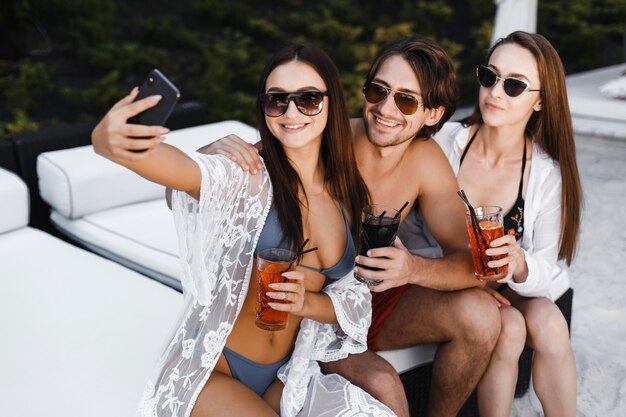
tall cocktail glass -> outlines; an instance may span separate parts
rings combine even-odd
[[[269,302],[276,303],[286,303],[289,301],[272,299],[265,294],[269,291],[274,291],[268,286],[273,283],[290,282],[286,278],[281,275],[285,272],[295,270],[297,254],[292,251],[279,248],[268,248],[258,252],[257,257],[257,301],[256,318],[255,322],[256,326],[262,329],[272,331],[282,330],[286,328],[288,320],[288,313],[272,309],[268,304]]]
[[[508,264],[497,268],[488,267],[488,261],[501,259],[506,255],[490,256],[485,253],[486,249],[490,248],[490,242],[504,235],[504,231],[502,213],[502,208],[494,206],[480,206],[474,208],[475,216],[473,220],[470,211],[466,211],[466,221],[475,272],[476,277],[481,280],[494,281],[502,278],[506,276],[508,271]]]

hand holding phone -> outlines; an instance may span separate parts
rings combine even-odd
[[[134,101],[140,100],[147,97],[161,94],[162,98],[157,105],[144,111],[141,113],[127,120],[131,124],[154,125],[164,125],[174,108],[180,96],[178,88],[170,81],[157,69],[153,69],[148,75],[139,90],[139,92]]]

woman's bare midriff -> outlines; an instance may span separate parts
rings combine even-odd
[[[277,362],[284,358],[292,351],[299,328],[301,317],[289,314],[288,325],[284,330],[276,331],[269,331],[258,328],[255,324],[257,300],[257,277],[255,260],[248,290],[242,309],[226,342],[227,348],[255,362],[263,364],[269,364]],[[297,268],[305,273],[304,283],[307,291],[320,292],[325,278],[320,274],[301,268]],[[230,370],[226,361],[222,354],[216,365],[215,370],[230,376]]]
[[[255,324],[257,300],[257,264],[256,259],[253,264],[248,291],[240,313],[226,342],[227,348],[257,363],[264,364],[270,364],[275,363],[286,357],[293,349],[302,317],[290,314],[286,328],[279,331],[269,331],[258,328]],[[308,253],[301,260],[303,264],[320,269],[324,266],[334,265],[341,257],[346,244],[345,225],[343,217],[337,203],[325,193],[324,195],[310,201],[310,210],[317,215],[312,217],[310,223],[306,220],[308,216],[303,213],[304,223],[304,235],[310,237],[309,247],[319,246],[321,250]],[[297,266],[297,270],[304,273],[304,284],[307,292],[320,292],[324,285],[325,278],[322,274]],[[222,353],[214,369],[230,376],[230,369]],[[322,247],[318,242],[325,242]]]

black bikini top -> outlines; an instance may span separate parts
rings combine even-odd
[[[522,162],[521,174],[518,191],[517,198],[510,211],[503,216],[504,228],[505,233],[515,235],[516,240],[520,240],[523,235],[524,227],[524,199],[522,194],[524,173],[526,164],[526,140],[524,140],[524,146]],[[459,168],[462,163],[466,155],[480,128],[480,126],[473,134],[466,146],[460,160]]]

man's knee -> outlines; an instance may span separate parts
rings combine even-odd
[[[389,369],[385,368],[372,369],[368,383],[368,388],[367,390],[370,394],[384,403],[387,403],[386,399],[393,398],[399,393],[404,393],[404,387],[397,373],[393,368]]]
[[[480,289],[467,289],[456,294],[452,309],[457,327],[458,336],[471,340],[473,343],[481,345],[487,348],[494,347],[499,336],[501,328],[501,319],[499,309],[492,296]]]

